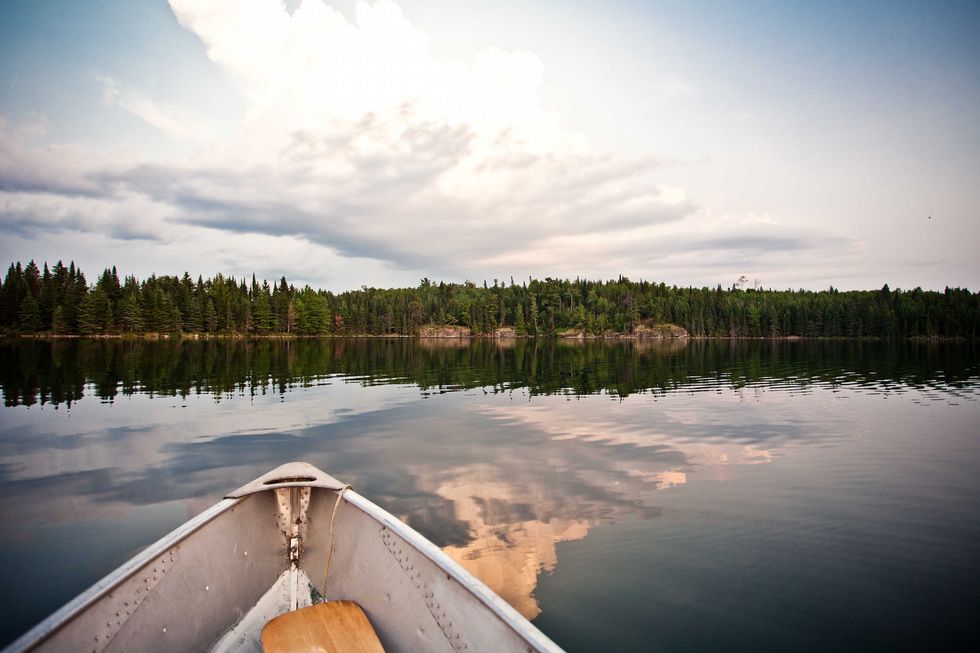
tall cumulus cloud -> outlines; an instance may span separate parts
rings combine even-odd
[[[201,40],[211,61],[231,76],[247,107],[230,135],[214,136],[187,111],[171,117],[172,106],[156,105],[143,94],[106,77],[99,78],[109,103],[128,111],[176,139],[188,138],[190,155],[179,163],[140,157],[105,157],[64,148],[34,147],[16,127],[0,122],[0,221],[23,234],[56,230],[100,231],[112,237],[164,241],[188,226],[228,233],[294,237],[322,246],[340,256],[376,259],[391,267],[461,275],[551,269],[565,274],[576,260],[598,275],[618,271],[659,276],[652,255],[664,266],[711,265],[711,249],[719,266],[758,261],[775,252],[796,256],[829,244],[809,231],[779,229],[770,222],[708,217],[681,190],[657,183],[658,160],[628,160],[594,151],[585,135],[566,128],[556,113],[543,106],[538,93],[546,67],[535,53],[486,49],[467,61],[443,61],[430,54],[427,36],[408,21],[394,2],[357,3],[352,20],[319,0],[305,0],[290,14],[278,0],[169,0],[178,22]]]

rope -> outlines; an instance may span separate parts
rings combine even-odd
[[[330,570],[335,547],[335,523],[339,507],[345,492],[353,487],[348,484],[342,487],[338,493],[331,517],[329,543],[328,553],[324,573],[323,591],[322,595],[325,602],[327,599],[327,588]]]

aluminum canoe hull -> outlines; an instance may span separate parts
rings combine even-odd
[[[492,591],[409,526],[327,474],[306,463],[288,463],[242,487],[152,545],[88,589],[8,647],[5,652],[115,651],[257,651],[263,621],[325,594],[327,599],[355,600],[366,612],[387,652],[442,651],[558,652],[562,650]],[[327,581],[325,574],[332,530],[334,547]],[[278,601],[275,589],[286,584],[293,583]]]

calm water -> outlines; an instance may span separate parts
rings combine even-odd
[[[339,477],[435,541],[568,650],[976,650],[979,639],[972,622],[980,607],[980,360],[977,345],[816,342],[694,342],[689,344],[424,342],[404,340],[270,342],[0,342],[0,602],[0,644],[8,642],[143,547],[219,499],[225,492],[288,460],[306,460]]]

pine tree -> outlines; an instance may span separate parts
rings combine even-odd
[[[205,303],[204,307],[205,313],[205,327],[207,332],[213,334],[218,332],[218,318],[214,303],[207,298],[204,299]]]
[[[39,269],[35,262],[32,259],[24,269],[23,276],[27,286],[27,290],[34,299],[39,299],[41,291],[41,277]]]
[[[139,333],[143,331],[145,326],[143,319],[142,313],[136,293],[127,293],[120,302],[118,319],[119,325],[124,332],[131,333]]]
[[[22,301],[19,313],[19,324],[21,331],[29,333],[34,333],[40,328],[40,313],[38,301],[33,295],[27,294]]]
[[[59,305],[53,309],[51,328],[51,332],[55,334],[64,334],[68,332],[67,326],[65,320],[63,306]]]
[[[101,289],[96,288],[86,294],[80,305],[78,313],[78,323],[80,332],[87,335],[104,333],[108,331],[108,327],[112,322],[112,313],[108,298]]]
[[[20,304],[23,298],[18,298],[17,286],[19,285],[19,281],[18,276],[20,272],[19,265],[15,268],[14,264],[11,264],[4,278],[3,284],[0,288],[0,328],[13,328],[19,325],[19,316]]]
[[[43,331],[52,329],[53,314],[58,302],[56,280],[45,261],[41,282],[41,291],[39,300],[40,318],[40,327]]]
[[[80,307],[88,292],[87,282],[83,273],[71,261],[67,277],[63,304],[64,308],[64,317],[67,330],[72,333],[80,332],[79,315]]]
[[[530,319],[531,317],[530,333],[536,335],[538,332],[538,306],[535,295],[532,292],[530,299]]]
[[[262,287],[257,290],[254,298],[253,319],[256,332],[260,334],[266,334],[272,331],[274,327],[272,312],[270,291],[267,283],[263,283]]]
[[[201,275],[199,275],[198,281],[194,289],[195,295],[195,300],[194,315],[192,331],[203,333],[208,330],[207,313],[207,307],[210,302],[207,293],[207,289]]]
[[[524,314],[522,307],[519,305],[515,307],[515,332],[519,335],[524,335],[527,333],[527,329],[525,321]]]
[[[116,316],[119,312],[118,305],[122,297],[122,290],[115,265],[110,269],[105,269],[96,282],[96,286],[105,296],[108,303],[108,315]],[[109,332],[115,330],[114,320],[104,324],[105,331]]]
[[[194,284],[188,272],[185,272],[180,282],[179,296],[176,303],[181,315],[182,325],[182,331],[195,331],[195,310],[193,298],[194,294]]]
[[[306,301],[303,293],[299,293],[292,303],[295,313],[295,332],[301,335],[308,335],[314,333],[315,329],[312,318],[312,312],[308,309]]]
[[[153,291],[153,312],[152,321],[157,331],[161,333],[170,333],[176,331],[177,327],[173,322],[173,303],[160,287],[156,287]]]
[[[181,333],[182,320],[181,314],[177,305],[175,302],[167,302],[167,307],[163,325],[163,329],[166,333],[177,334]]]

